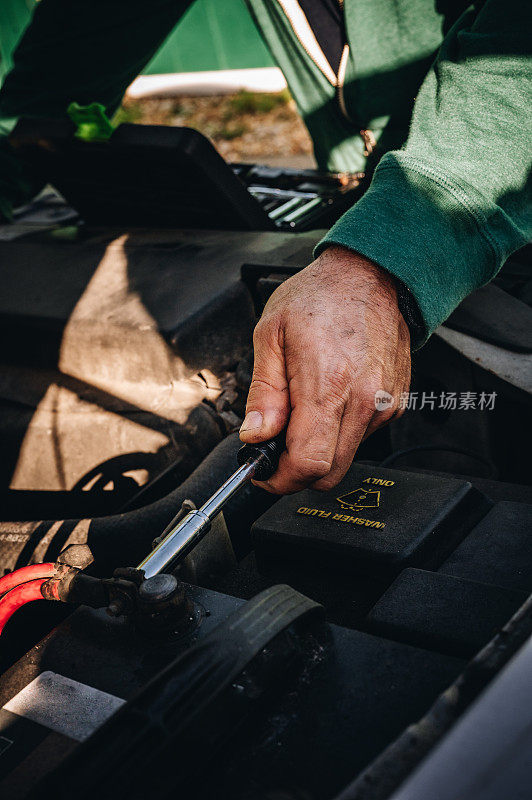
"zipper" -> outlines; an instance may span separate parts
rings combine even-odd
[[[296,37],[307,54],[324,75],[331,84],[336,87],[337,83],[337,77],[325,56],[304,13],[297,0],[276,0],[282,9],[289,21]]]
[[[289,22],[297,39],[309,57],[336,90],[336,97],[341,114],[350,122],[352,122],[347,111],[344,95],[344,86],[346,70],[349,56],[349,45],[345,42],[342,53],[337,75],[333,70],[317,40],[311,27],[304,13],[297,0],[277,0]],[[337,0],[342,11],[344,6],[344,0]]]
[[[350,122],[353,122],[350,118],[346,107],[344,93],[344,87],[347,64],[349,56],[349,45],[345,43],[342,53],[338,70],[336,86],[336,92],[338,104],[341,112],[346,119]]]

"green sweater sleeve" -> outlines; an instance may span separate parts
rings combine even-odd
[[[339,244],[365,255],[397,277],[416,299],[426,330],[412,345],[419,346],[468,293],[492,279],[509,255],[530,240],[532,231],[529,171],[532,148],[530,32],[532,28],[532,5],[522,0],[487,0],[479,12],[471,7],[450,30],[424,82],[416,100],[409,137],[403,150],[389,152],[382,158],[367,192],[333,227],[317,247],[318,254],[331,244]]]

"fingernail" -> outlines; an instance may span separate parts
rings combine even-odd
[[[252,411],[247,413],[240,429],[241,432],[252,430],[259,430],[262,426],[263,420],[263,416],[261,412],[257,411]]]

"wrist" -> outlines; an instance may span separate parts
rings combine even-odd
[[[426,332],[426,327],[416,299],[404,283],[382,267],[361,254],[340,245],[332,244],[318,257],[318,261],[324,258],[326,268],[332,267],[348,275],[350,280],[355,273],[359,277],[363,275],[368,278],[368,288],[373,294],[377,288],[375,303],[382,296],[398,310],[410,332],[411,341],[418,341],[425,338]]]
[[[394,276],[377,264],[361,254],[339,245],[333,244],[323,252],[313,264],[318,264],[330,275],[331,279],[339,279],[347,282],[356,289],[362,289],[371,294],[376,292],[378,297],[382,296],[394,307],[398,307],[398,287],[399,283]],[[355,277],[357,284],[352,284]]]

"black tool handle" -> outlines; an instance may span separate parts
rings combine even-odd
[[[252,459],[257,459],[256,471],[253,477],[257,480],[262,481],[267,480],[274,474],[277,469],[280,457],[282,453],[286,448],[286,429],[270,440],[256,444],[246,444],[238,450],[237,458],[238,464],[242,465]]]

